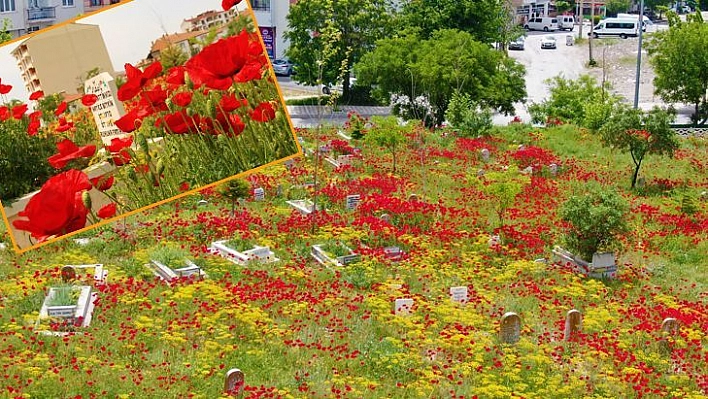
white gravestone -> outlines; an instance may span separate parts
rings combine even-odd
[[[380,218],[381,220],[387,223],[390,223],[390,215],[385,213],[380,216]]]
[[[572,337],[581,331],[582,325],[582,317],[581,313],[577,310],[574,309],[567,312],[565,324],[564,335],[564,340],[567,341]]]
[[[265,197],[265,193],[263,188],[259,187],[259,188],[254,189],[254,200],[257,201],[263,201]]]
[[[410,298],[400,298],[395,300],[394,307],[394,313],[397,315],[407,315],[412,312],[412,308],[414,304],[414,300]]]
[[[549,165],[549,170],[552,176],[556,176],[558,172],[558,165],[554,163],[553,163]]]
[[[113,138],[120,138],[131,135],[122,131],[116,126],[114,122],[122,117],[125,113],[122,103],[116,98],[117,87],[113,78],[108,72],[103,72],[85,82],[84,87],[85,94],[92,94],[96,95],[98,99],[90,108],[102,140],[105,145],[110,145]]]
[[[679,329],[679,322],[674,318],[665,318],[662,323],[662,332],[671,335],[678,333]]]
[[[360,201],[360,195],[356,194],[358,195],[348,195],[346,198],[346,209],[348,210],[352,210],[356,209]]]
[[[521,323],[520,317],[514,312],[506,312],[502,317],[500,327],[500,340],[504,343],[513,344],[519,341],[520,337],[520,333]]]
[[[455,302],[464,304],[468,302],[468,286],[459,286],[455,287],[450,287],[450,296],[452,301]]]
[[[484,148],[480,150],[481,157],[484,162],[488,162],[490,157],[490,153],[488,149]]]
[[[235,394],[239,395],[243,393],[244,389],[245,381],[244,374],[240,369],[235,368],[229,370],[226,374],[224,392],[230,394]]]

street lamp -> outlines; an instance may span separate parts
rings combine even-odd
[[[643,28],[643,20],[644,0],[640,0],[640,9],[638,27],[639,31],[637,63],[636,70],[635,94],[634,103],[634,109],[638,108],[641,67],[642,50]]]

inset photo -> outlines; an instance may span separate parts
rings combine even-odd
[[[24,39],[14,41],[0,48],[0,191],[1,211],[16,250],[21,252],[66,235],[166,201],[269,164],[301,154],[261,38],[247,1],[134,0],[118,7],[52,27]]]

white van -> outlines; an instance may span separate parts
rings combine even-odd
[[[555,31],[559,29],[558,23],[558,19],[554,17],[536,17],[528,20],[528,21],[524,26],[525,29],[530,30],[542,30],[547,32],[550,31]]]
[[[634,14],[618,13],[617,16],[618,19],[632,19],[636,20],[640,19],[638,14]],[[643,15],[643,19],[644,26],[649,25],[653,25],[653,22],[645,15]]]
[[[593,37],[597,38],[601,36],[618,36],[624,39],[628,37],[634,37],[638,36],[639,22],[638,20],[633,20],[613,18],[608,18],[601,21],[593,28]]]
[[[571,15],[561,15],[557,16],[559,30],[564,30],[573,31],[575,22],[574,17]]]

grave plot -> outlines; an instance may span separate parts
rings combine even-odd
[[[341,267],[348,264],[356,262],[360,260],[360,256],[350,248],[340,241],[325,243],[312,246],[311,255],[317,262],[325,266],[334,266]]]
[[[274,252],[267,246],[261,246],[257,245],[250,240],[234,239],[230,240],[221,240],[213,242],[208,250],[213,254],[221,256],[239,265],[243,266],[252,261],[256,261],[262,263],[271,263],[279,261]]]
[[[189,254],[187,251],[166,246],[155,249],[149,253],[150,262],[144,266],[152,271],[154,275],[169,283],[177,279],[187,277],[208,277],[206,273],[201,267],[188,258]]]

